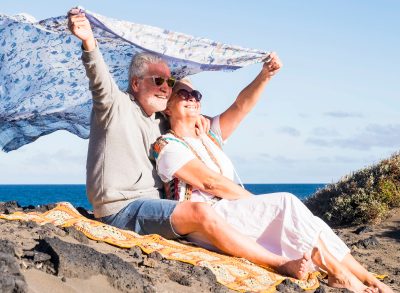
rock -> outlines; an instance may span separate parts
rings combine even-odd
[[[140,247],[136,246],[133,246],[129,251],[129,255],[136,259],[134,260],[139,263],[142,262],[143,262],[144,255]]]
[[[146,258],[139,264],[147,267],[153,268],[157,266],[157,261],[153,259],[147,258]]]
[[[23,255],[23,257],[34,262],[44,262],[51,259],[51,257],[49,254],[37,251],[25,251]]]
[[[21,210],[21,208],[17,202],[18,201],[9,201],[7,202],[0,202],[0,213],[6,214],[10,214],[15,212],[16,211]]]
[[[19,268],[14,257],[13,256],[2,253],[0,253],[0,272],[5,275],[10,275],[10,276],[14,275],[18,275],[20,273]]]
[[[89,211],[85,209],[82,207],[78,207],[76,208],[79,213],[85,217],[89,219],[95,220],[95,219],[94,215],[92,211]]]
[[[44,262],[51,259],[51,256],[49,254],[40,252],[35,252],[33,257],[33,261],[36,262]]]
[[[7,240],[0,240],[0,292],[10,292],[15,292],[20,293],[28,291],[27,286],[25,279],[21,273],[19,265],[16,260],[14,256],[14,252],[13,243]]]
[[[228,288],[218,283],[216,277],[209,268],[205,267],[193,266],[189,264],[182,263],[175,261],[171,261],[174,265],[174,271],[187,271],[190,277],[200,282],[201,284],[202,291],[207,292],[216,292],[220,293],[231,292]]]
[[[14,246],[14,251],[15,249],[14,253],[16,257],[20,259],[24,254],[24,252],[22,248],[23,247],[17,246],[15,248]]]
[[[60,228],[52,224],[48,223],[49,224],[42,225],[37,232],[39,235],[39,239],[43,239],[46,237],[53,236],[53,234],[55,234],[62,237],[66,236],[66,232]]]
[[[61,275],[68,278],[88,278],[94,275],[101,274],[107,277],[113,287],[124,292],[143,292],[143,287],[148,284],[145,279],[141,276],[133,266],[112,254],[103,254],[89,247],[79,244],[73,244],[65,242],[57,238],[49,238],[47,237],[40,241],[38,246],[34,249],[49,254],[57,275]]]
[[[366,249],[368,249],[379,245],[380,244],[378,240],[375,236],[372,236],[365,239],[358,241],[355,245],[358,247],[362,247]]]
[[[21,226],[25,227],[29,229],[33,229],[39,227],[39,226],[36,222],[32,221],[22,221],[21,224]]]
[[[0,253],[3,253],[9,255],[14,256],[15,252],[14,248],[15,246],[15,244],[8,240],[0,240]]]
[[[375,258],[374,262],[378,264],[382,264],[383,262],[382,258],[380,257],[376,257],[378,258]]]
[[[285,279],[284,281],[279,284],[276,288],[277,291],[279,292],[283,292],[287,293],[292,292],[302,292],[304,291],[301,287],[296,284],[292,282],[288,279]]]
[[[90,243],[86,235],[85,235],[80,231],[79,231],[73,227],[67,227],[63,229],[67,234],[73,237],[73,238],[81,243],[85,244],[89,244]]]
[[[148,285],[144,287],[143,290],[144,293],[155,293],[157,292],[154,286],[150,285]]]
[[[27,205],[29,206],[24,206],[23,209],[24,212],[27,212],[36,211],[36,207],[32,205]],[[40,206],[37,206],[38,209]]]
[[[149,258],[160,261],[164,258],[163,257],[159,252],[155,251],[153,252],[149,254],[148,253],[148,258]]]
[[[23,257],[24,257],[28,259],[33,259],[33,257],[35,253],[34,251],[25,251],[23,255]]]
[[[357,228],[355,231],[355,233],[359,235],[362,234],[370,232],[374,231],[373,230],[370,226],[364,226]]]
[[[44,205],[40,205],[36,206],[30,205],[26,207],[23,207],[23,211],[26,213],[27,212],[36,212],[43,213],[48,211],[56,207],[56,204],[48,204]]]
[[[316,293],[323,293],[327,292],[326,286],[324,284],[320,283],[320,286],[313,292]]]
[[[178,271],[172,271],[168,274],[168,278],[173,281],[176,282],[181,285],[186,286],[190,286],[191,284],[192,283],[190,278],[187,278],[187,275],[184,274]]]

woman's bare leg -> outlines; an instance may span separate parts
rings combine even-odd
[[[347,254],[341,263],[357,277],[360,281],[369,286],[373,287],[378,288],[379,292],[386,293],[393,293],[393,290],[385,284],[384,283],[380,281],[364,268],[351,254]]]
[[[340,288],[345,288],[353,292],[363,292],[368,293],[377,292],[376,288],[366,286],[344,265],[337,260],[334,256],[332,256],[326,248],[323,242],[319,239],[317,247],[313,249],[311,257],[312,261],[319,267],[324,270],[328,272],[328,285],[333,287]]]
[[[231,226],[221,217],[216,213],[214,209],[207,204],[191,202],[187,201],[180,204],[176,207],[171,217],[172,226],[178,234],[183,235],[194,233],[201,235],[209,241],[214,247],[227,254],[244,258],[263,267],[269,267],[282,274],[299,279],[305,278],[308,273],[308,264],[310,260],[310,255],[304,254],[300,259],[292,260],[272,253],[252,239],[242,234]]]

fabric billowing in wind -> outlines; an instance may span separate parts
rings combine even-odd
[[[60,130],[66,130],[82,138],[89,138],[89,125],[92,103],[84,68],[81,62],[81,42],[68,31],[66,16],[54,17],[37,22],[32,16],[21,14],[14,16],[0,15],[0,147],[7,152],[34,141],[41,136]],[[234,70],[247,65],[263,61],[270,53],[257,50],[241,48],[166,30],[160,28],[112,19],[85,10],[86,15],[91,23],[102,53],[117,84],[123,90],[127,88],[128,67],[132,56],[139,52],[147,51],[161,55],[168,63],[173,74],[179,78],[203,71]]]

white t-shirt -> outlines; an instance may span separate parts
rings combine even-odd
[[[196,152],[207,167],[218,173],[221,172],[208,153],[204,145],[206,146],[216,159],[222,170],[223,175],[229,179],[234,180],[234,170],[232,162],[217,144],[206,135],[201,138],[183,137],[185,141],[180,140],[170,133],[168,133],[162,136],[167,143],[161,150],[156,160],[158,174],[163,182],[167,183],[174,179],[174,174],[187,163],[197,157],[187,144],[189,144]],[[202,202],[211,202],[215,201],[215,196],[197,189],[193,188],[191,197],[191,201]],[[221,130],[219,124],[219,115],[211,119],[211,130],[218,141],[222,144]]]

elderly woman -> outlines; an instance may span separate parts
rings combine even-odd
[[[233,132],[247,113],[252,109],[269,79],[281,66],[278,58],[272,53],[272,60],[264,65],[260,73],[253,82],[242,91],[234,103],[224,112],[211,120],[211,131],[207,134],[199,134],[195,126],[196,118],[200,115],[202,94],[192,86],[190,81],[185,79],[177,82],[165,111],[170,120],[171,130],[156,141],[154,148],[158,173],[165,184],[167,198],[181,201],[188,200],[208,203],[233,227],[232,231],[243,234],[249,238],[249,247],[260,244],[266,256],[262,261],[256,257],[246,257],[260,265],[272,268],[283,274],[301,278],[307,274],[307,268],[310,262],[316,268],[328,272],[328,281],[330,286],[344,288],[357,292],[393,292],[387,286],[379,281],[365,269],[350,255],[350,251],[340,238],[320,219],[314,216],[300,200],[288,193],[276,193],[255,196],[234,182],[236,172],[230,160],[222,150],[222,144]],[[191,234],[186,238],[201,246],[211,249],[217,249],[201,235]]]

